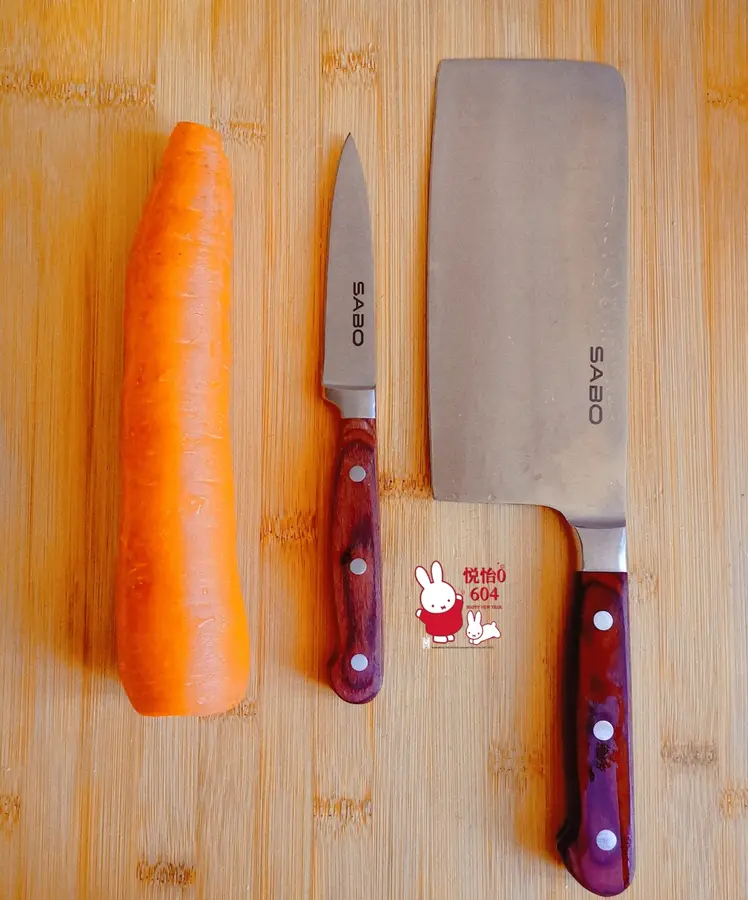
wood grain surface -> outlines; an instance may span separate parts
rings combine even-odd
[[[0,271],[0,898],[315,898],[524,898],[587,898],[559,862],[553,841],[564,812],[558,708],[570,554],[564,524],[549,510],[436,505],[429,496],[424,341],[427,180],[434,77],[438,60],[450,56],[546,56],[610,61],[626,80],[631,133],[631,415],[629,521],[632,742],[636,795],[637,862],[631,900],[740,900],[748,895],[748,459],[748,302],[748,14],[744,0],[433,1],[109,0],[4,0],[0,8]],[[134,228],[168,131],[186,117],[217,126],[226,140],[236,191],[233,412],[241,568],[252,637],[252,675],[247,697],[230,715],[204,720],[142,720],[132,711],[115,676],[112,621],[118,499],[117,444],[124,266]],[[384,685],[373,703],[354,707],[338,699],[326,681],[335,632],[328,558],[329,511],[338,421],[320,393],[325,243],[336,157],[349,130],[363,159],[374,219],[379,332],[378,450],[381,497]],[[468,607],[486,606],[502,637],[471,647],[462,632],[450,646],[434,646],[419,621],[415,566],[438,560]]]

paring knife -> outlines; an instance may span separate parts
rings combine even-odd
[[[339,408],[341,419],[338,460],[331,520],[332,580],[339,642],[331,664],[331,684],[336,693],[348,703],[364,703],[374,699],[382,684],[382,611],[377,460],[375,291],[371,228],[367,192],[362,167],[352,135],[348,135],[340,155],[333,197],[329,236],[326,295],[325,350],[322,380],[325,398]]]
[[[630,884],[634,869],[633,796],[630,753],[628,615],[625,506],[627,441],[627,135],[625,89],[618,71],[606,65],[583,62],[524,60],[446,60],[439,65],[433,127],[430,184],[428,266],[428,354],[431,464],[434,497],[444,501],[524,503],[550,507],[562,514],[580,537],[582,563],[573,583],[567,690],[573,694],[567,736],[568,817],[557,839],[567,869],[587,889],[602,896],[618,895]]]

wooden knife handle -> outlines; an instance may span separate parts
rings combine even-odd
[[[630,690],[628,634],[628,582],[626,573],[579,572],[576,577],[566,688],[568,713],[565,718],[566,734],[568,809],[566,821],[557,839],[558,848],[568,870],[583,887],[600,896],[614,896],[624,891],[630,884],[634,869],[633,809],[629,714]]]
[[[331,537],[334,599],[338,629],[338,645],[331,664],[331,681],[333,689],[344,700],[350,703],[364,703],[374,699],[382,684],[382,614],[376,423],[374,419],[342,419],[339,462],[333,500]]]

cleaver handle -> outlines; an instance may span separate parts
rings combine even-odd
[[[634,869],[632,779],[630,749],[630,672],[628,638],[628,578],[625,572],[583,572],[576,573],[573,615],[567,674],[568,732],[566,737],[568,809],[566,822],[558,838],[558,847],[567,868],[577,881],[590,891],[601,896],[614,896],[624,891],[630,884]]]
[[[377,432],[375,418],[343,418],[341,422],[339,459],[333,497],[331,533],[332,579],[338,639],[331,665],[331,684],[337,694],[348,703],[364,703],[374,699],[382,684],[382,613],[379,508],[377,470]]]

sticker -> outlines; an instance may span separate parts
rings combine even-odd
[[[419,565],[415,570],[415,579],[421,587],[420,606],[415,612],[424,629],[423,645],[426,649],[432,647],[470,649],[501,637],[501,632],[490,611],[503,608],[495,602],[499,597],[499,585],[506,581],[506,572],[503,565],[494,568],[465,567],[463,574],[471,604],[478,604],[469,608],[465,607],[463,595],[457,592],[451,583],[445,579],[442,564],[437,560],[431,564],[431,572]],[[464,627],[465,642],[456,641]],[[463,622],[463,611],[467,613]]]

